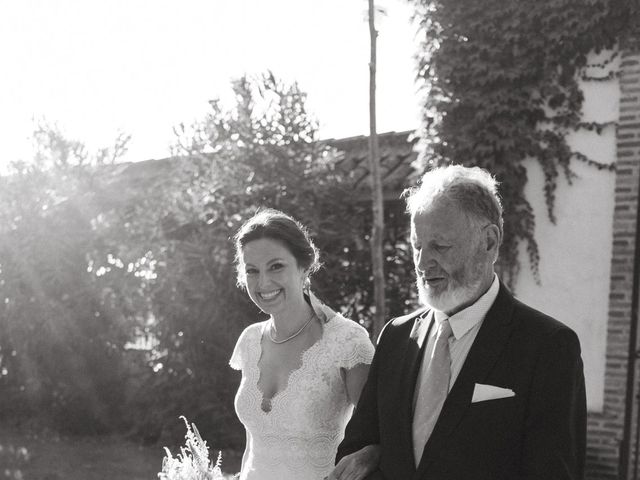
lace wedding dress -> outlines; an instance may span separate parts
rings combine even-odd
[[[253,324],[246,328],[239,338],[230,361],[231,368],[242,370],[242,379],[235,400],[236,413],[248,432],[244,466],[239,480],[321,480],[330,473],[333,468],[337,447],[343,437],[344,429],[352,411],[341,372],[362,363],[369,364],[373,358],[374,349],[364,328],[340,315],[335,315],[323,325],[323,336],[303,354],[300,367],[291,372],[285,389],[276,393],[270,403],[271,409],[267,412],[262,409],[263,395],[258,387],[259,371],[258,365],[261,355],[261,341],[267,322]]]

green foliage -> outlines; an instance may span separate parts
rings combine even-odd
[[[23,480],[24,476],[21,469],[29,461],[30,453],[25,447],[16,447],[13,445],[0,444],[0,464],[2,468],[0,471],[0,478],[8,480]]]
[[[525,242],[533,270],[537,276],[539,254],[534,235],[535,218],[531,206],[523,195],[527,178],[523,160],[534,158],[542,168],[545,180],[544,191],[549,219],[554,222],[554,200],[558,177],[562,173],[570,183],[573,176],[571,165],[572,160],[584,161],[599,168],[608,168],[591,160],[586,155],[571,150],[565,139],[566,133],[579,128],[601,129],[603,125],[584,125],[580,121],[583,96],[577,82],[587,66],[587,54],[610,49],[614,56],[619,41],[638,18],[637,2],[630,0],[548,0],[537,2],[522,0],[410,0],[415,7],[424,40],[418,57],[420,78],[427,94],[423,112],[424,168],[448,162],[481,166],[494,173],[502,184],[501,192],[506,207],[504,244],[501,251],[501,263],[508,281],[514,281],[518,268],[517,254],[519,242]]]
[[[126,368],[119,355],[127,336],[118,316],[104,308],[100,292],[87,269],[87,255],[94,241],[91,222],[94,213],[85,199],[92,187],[89,172],[85,166],[94,162],[78,143],[67,141],[55,127],[40,125],[35,135],[38,148],[34,165],[16,164],[11,175],[0,178],[0,371],[0,387],[3,392],[1,404],[2,415],[14,420],[22,417],[45,418],[61,431],[90,432],[107,431],[119,416],[124,391],[123,372]]]

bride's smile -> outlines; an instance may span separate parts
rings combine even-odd
[[[267,238],[260,238],[249,242],[245,245],[241,259],[244,265],[244,273],[246,280],[246,286],[250,297],[259,308],[266,313],[272,315],[280,328],[294,331],[299,324],[288,325],[290,319],[295,319],[298,323],[300,318],[306,318],[308,309],[303,297],[304,281],[306,277],[305,269],[299,266],[297,260],[292,254],[281,242]]]

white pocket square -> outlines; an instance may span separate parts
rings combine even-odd
[[[499,387],[491,385],[482,384],[476,383],[474,389],[472,400],[472,403],[482,402],[483,401],[507,398],[515,396],[515,392],[511,389]]]

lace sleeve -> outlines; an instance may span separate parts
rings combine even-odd
[[[343,349],[343,354],[341,360],[341,367],[348,370],[359,364],[370,364],[373,358],[375,349],[369,338],[368,333],[362,326],[350,320],[346,320],[347,323],[344,330]]]
[[[229,361],[229,365],[236,370],[242,370],[246,359],[246,347],[252,326],[249,326],[242,332],[237,341],[235,346],[231,357]]]

